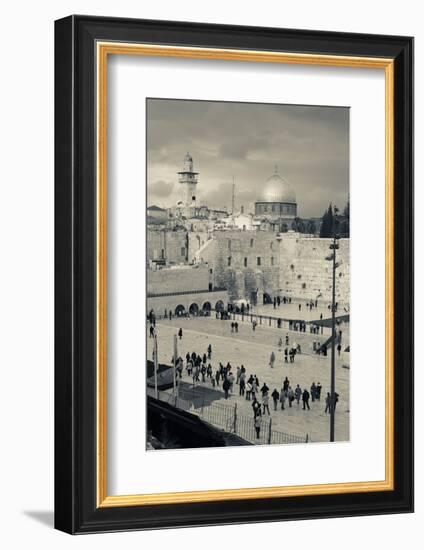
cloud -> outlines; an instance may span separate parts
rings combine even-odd
[[[155,182],[150,185],[149,191],[155,194],[156,196],[161,197],[165,197],[171,193],[173,189],[174,185],[174,183],[172,182],[168,182],[161,180]]]
[[[291,182],[297,195],[299,216],[320,216],[330,201],[343,207],[347,200],[349,185],[349,109],[337,107],[256,104],[183,100],[148,100],[147,146],[149,194],[162,201],[163,206],[174,204],[178,193],[177,172],[181,169],[184,155],[188,151],[193,155],[195,170],[199,172],[198,197],[213,206],[231,206],[232,178],[236,181],[236,205],[251,208],[259,190],[274,171],[274,166],[278,165],[279,173]]]

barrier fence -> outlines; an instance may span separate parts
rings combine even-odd
[[[272,428],[272,418],[263,416],[261,418],[259,434],[256,432],[254,419],[248,416],[239,414],[237,408],[237,404],[231,405],[220,403],[215,403],[205,404],[199,400],[187,400],[170,392],[158,390],[157,399],[186,412],[193,414],[205,421],[229,433],[235,434],[246,441],[251,443],[262,444],[285,444],[308,443],[309,439],[307,434],[303,436],[288,434]],[[154,398],[156,397],[154,388],[147,387],[147,395]]]

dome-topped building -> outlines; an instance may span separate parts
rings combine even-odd
[[[284,178],[279,175],[276,166],[274,173],[265,183],[262,187],[255,202],[255,216],[264,219],[274,220],[283,218],[288,219],[297,217],[297,205],[295,193],[290,183]]]

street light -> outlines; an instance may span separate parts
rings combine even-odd
[[[336,403],[335,396],[336,398],[335,385],[335,350],[336,330],[335,325],[336,297],[335,289],[336,279],[336,270],[340,264],[336,262],[336,252],[339,247],[338,241],[340,237],[333,233],[333,241],[329,248],[332,250],[332,254],[325,259],[332,262],[332,304],[331,308],[332,312],[332,325],[331,348],[331,377],[330,400],[330,442],[334,442],[335,438],[335,407]]]
[[[335,323],[336,301],[335,285],[336,279],[336,270],[338,266],[336,262],[336,251],[339,247],[337,240],[339,238],[334,235],[333,240],[333,244],[329,246],[333,251],[333,262],[332,285],[332,336],[331,359],[331,379],[330,402],[330,441],[334,443],[335,435],[335,393],[335,348],[336,332]]]
[[[153,351],[154,367],[154,374],[155,394],[155,398],[158,399],[158,355],[157,336],[156,331],[154,331],[154,343],[153,341],[154,347]]]

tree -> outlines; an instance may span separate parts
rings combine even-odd
[[[342,224],[342,231],[344,235],[348,237],[350,234],[350,201],[348,198],[348,201],[343,211],[343,216],[344,218]]]
[[[322,222],[320,230],[320,237],[324,238],[328,238],[333,236],[333,226],[334,220],[332,204],[330,203],[329,207],[324,213],[322,218]]]

